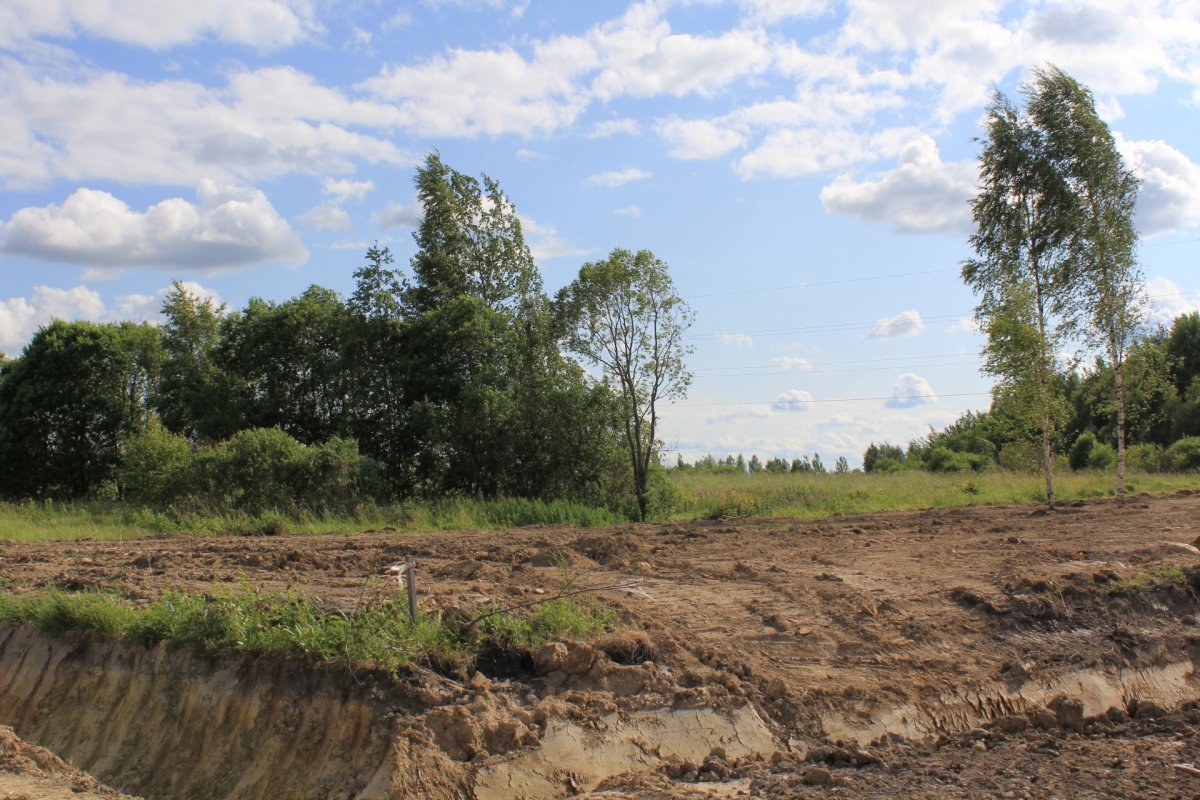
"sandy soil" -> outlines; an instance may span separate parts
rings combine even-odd
[[[135,599],[150,599],[167,590],[203,591],[246,583],[315,595],[346,610],[368,596],[403,592],[384,571],[409,553],[418,559],[422,609],[461,616],[493,602],[506,606],[554,595],[568,578],[574,588],[639,580],[638,592],[603,592],[636,635],[614,637],[606,652],[622,663],[655,662],[670,682],[673,700],[720,707],[749,702],[759,709],[780,746],[775,755],[726,760],[716,751],[707,759],[609,779],[589,796],[619,798],[684,797],[1200,797],[1200,681],[1193,668],[1200,655],[1200,552],[1200,491],[1134,499],[1122,508],[1109,500],[1071,504],[1053,513],[1030,507],[963,508],[815,520],[729,520],[586,530],[552,527],[413,535],[382,530],[331,536],[210,537],[0,546],[0,582],[16,592],[55,586],[113,588]],[[489,677],[541,693],[555,690],[528,658],[484,665]],[[23,788],[11,796],[56,797]]]

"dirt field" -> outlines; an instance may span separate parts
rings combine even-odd
[[[664,759],[653,767],[608,777],[597,786],[569,783],[563,793],[615,798],[726,797],[1200,797],[1200,627],[1199,491],[1158,498],[1136,497],[1122,509],[1109,500],[1072,504],[1054,513],[1028,507],[974,508],[833,518],[819,521],[747,520],[632,526],[602,530],[549,528],[409,535],[376,530],[349,535],[154,539],[120,543],[6,544],[0,547],[0,581],[15,592],[54,586],[115,588],[134,598],[151,598],[169,589],[212,591],[215,585],[244,583],[317,595],[338,608],[351,608],[369,594],[402,592],[383,570],[410,553],[418,559],[422,609],[460,615],[491,602],[506,605],[555,594],[567,576],[576,588],[640,578],[640,592],[604,592],[633,633],[617,634],[599,647],[617,667],[589,683],[518,655],[480,666],[484,674],[452,676],[466,693],[510,696],[510,704],[576,703],[571,717],[586,723],[588,713],[655,707],[754,708],[771,731],[772,749],[738,756],[715,747],[704,759]],[[521,750],[516,745],[449,755],[481,769]],[[642,669],[633,689],[618,688],[619,665]],[[55,798],[32,789],[0,797]],[[545,734],[545,721],[531,723],[534,739]]]

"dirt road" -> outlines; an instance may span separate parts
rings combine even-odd
[[[609,778],[593,797],[792,797],[837,795],[851,797],[1200,797],[1200,714],[1194,665],[1200,657],[1200,552],[1200,491],[1164,497],[1134,497],[1124,508],[1106,500],[1069,505],[1052,514],[1032,507],[968,508],[823,519],[697,522],[587,530],[554,527],[413,535],[384,531],[322,536],[167,538],[119,542],[0,545],[0,580],[14,592],[56,586],[109,588],[139,600],[173,589],[203,592],[244,583],[317,595],[335,607],[351,608],[368,594],[402,591],[381,573],[409,553],[419,560],[423,610],[470,609],[552,596],[568,580],[575,588],[640,578],[642,593],[605,592],[602,599],[619,610],[626,626],[644,632],[624,661],[653,661],[668,673],[676,701],[723,707],[750,702],[772,728],[779,750],[772,758],[711,761]],[[529,665],[507,664],[494,678],[546,689]]]

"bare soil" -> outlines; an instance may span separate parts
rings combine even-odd
[[[350,609],[368,596],[403,594],[385,568],[411,554],[417,558],[421,609],[463,619],[491,603],[510,605],[552,596],[568,581],[576,588],[639,580],[636,592],[604,591],[600,599],[619,610],[624,628],[597,645],[609,671],[567,674],[561,662],[573,653],[540,654],[550,667],[527,654],[498,654],[471,675],[435,664],[455,692],[504,694],[508,705],[543,708],[504,748],[443,737],[449,759],[480,767],[532,745],[545,730],[546,702],[568,702],[573,719],[656,705],[756,709],[774,736],[774,752],[734,756],[716,747],[702,760],[675,759],[563,791],[597,798],[746,797],[1200,797],[1200,627],[1200,491],[1168,496],[1077,502],[1051,512],[1030,506],[978,507],[797,521],[770,519],[708,521],[598,529],[543,527],[503,531],[409,534],[383,530],[326,536],[170,537],[123,542],[7,543],[0,547],[0,581],[12,591],[98,587],[149,600],[168,590],[206,592],[246,584],[318,596],[335,608]],[[80,796],[23,790],[22,797]],[[636,680],[621,666],[638,666]]]

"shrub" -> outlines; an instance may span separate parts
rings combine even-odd
[[[1159,472],[1162,468],[1163,451],[1159,446],[1152,444],[1136,444],[1128,447],[1126,451],[1127,469],[1144,472]]]
[[[1200,469],[1200,437],[1186,437],[1175,442],[1165,451],[1164,458],[1167,469],[1174,471],[1190,471]]]
[[[1105,470],[1110,469],[1116,464],[1117,454],[1115,448],[1103,442],[1096,442],[1089,453],[1086,465],[1088,469],[1099,470]]]
[[[125,440],[118,473],[118,481],[123,490],[123,495],[134,501],[155,505],[166,505],[189,491],[189,473],[192,460],[192,447],[185,438],[167,431],[158,420],[152,418],[145,431]]]
[[[1081,470],[1087,468],[1090,454],[1097,443],[1095,435],[1089,430],[1079,435],[1069,450],[1069,463],[1072,470]]]
[[[1041,449],[1038,445],[1031,442],[1013,442],[1003,447],[999,456],[999,463],[1004,468],[1016,472],[1024,472],[1033,473],[1040,472],[1042,468],[1042,460]]]

